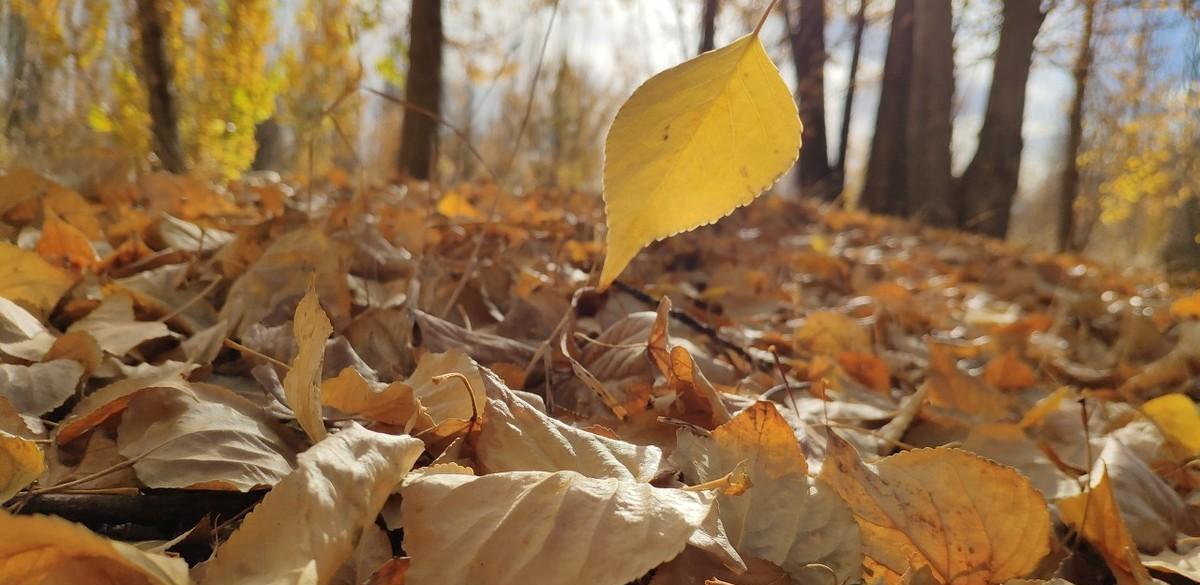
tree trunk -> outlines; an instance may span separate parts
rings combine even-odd
[[[1058,242],[1060,251],[1079,251],[1083,243],[1076,236],[1074,207],[1078,197],[1080,173],[1077,159],[1081,153],[1083,130],[1083,118],[1086,90],[1089,78],[1093,52],[1092,45],[1095,23],[1097,0],[1083,0],[1084,12],[1084,26],[1078,52],[1073,69],[1075,92],[1069,111],[1069,134],[1064,156],[1065,164],[1060,187],[1060,197]]]
[[[703,0],[702,18],[701,27],[701,38],[698,52],[703,53],[715,49],[715,25],[720,6],[719,0]]]
[[[141,49],[142,75],[148,93],[148,108],[151,118],[153,149],[165,170],[180,175],[187,170],[179,133],[179,109],[172,87],[174,65],[167,52],[165,33],[165,23],[167,16],[158,0],[136,0],[136,17]]]
[[[913,56],[913,24],[914,0],[896,0],[892,18],[879,102],[864,185],[860,199],[860,206],[872,212],[900,216],[906,215],[907,189],[906,155],[907,139],[907,119]]]
[[[405,99],[412,104],[440,116],[442,53],[443,49],[442,0],[412,0],[410,22],[409,67],[406,83]],[[398,165],[401,174],[413,179],[428,181],[431,177],[436,155],[438,121],[427,115],[408,109],[403,119]]]
[[[860,0],[858,9],[854,21],[854,29],[851,60],[849,66],[849,73],[846,93],[843,104],[837,161],[834,170],[834,178],[835,184],[831,190],[835,195],[843,192],[845,181],[845,166],[855,93],[858,64],[860,59],[862,44],[866,22],[866,11],[868,0]]]
[[[907,125],[907,196],[906,209],[909,215],[927,224],[942,227],[955,227],[958,223],[960,210],[952,189],[951,160],[952,105],[954,89],[954,56],[951,6],[949,2],[918,0],[915,4],[913,31],[913,61]]]
[[[1017,190],[1023,144],[1022,134],[1026,89],[1034,48],[1034,42],[1045,16],[1037,0],[1012,0],[1003,3],[1003,21],[984,121],[979,134],[978,147],[960,182],[961,196],[965,204],[963,227],[993,237],[1004,238],[1007,232],[1012,203]]]
[[[798,187],[803,195],[826,200],[832,199],[831,171],[828,159],[825,116],[823,72],[826,57],[824,40],[825,10],[823,0],[798,0],[798,18],[791,15],[791,0],[785,0],[783,6],[797,82],[797,97],[802,127],[802,147],[800,151],[797,172]]]
[[[1197,234],[1200,234],[1200,200],[1193,196],[1174,208],[1171,215],[1169,228],[1162,254],[1164,266],[1169,272],[1200,271],[1200,243],[1197,243]]]

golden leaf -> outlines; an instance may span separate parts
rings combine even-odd
[[[801,127],[794,99],[756,34],[750,34],[721,49],[707,53],[658,74],[640,86],[619,110],[607,136],[605,148],[604,191],[607,219],[606,256],[600,280],[601,289],[611,284],[641,248],[655,241],[719,220],[736,208],[748,204],[789,169],[799,154]]]
[[[13,301],[39,316],[45,316],[58,302],[61,298],[76,282],[76,277],[68,272],[50,264],[34,253],[23,250],[14,245],[0,241],[0,296]]]
[[[888,583],[900,583],[905,572],[915,565],[928,565],[938,583],[958,585],[986,585],[1029,574],[1050,551],[1051,523],[1046,501],[1020,473],[967,452],[948,448],[914,450],[887,457],[870,466],[863,464],[852,446],[831,432],[821,478],[830,483],[852,508],[862,531],[866,564]]]
[[[109,585],[115,583],[126,585],[184,585],[189,583],[187,563],[182,559],[141,551],[133,546],[101,537],[81,525],[52,516],[16,516],[0,511],[0,583],[69,583],[75,585]]]

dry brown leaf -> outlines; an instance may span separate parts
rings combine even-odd
[[[0,364],[0,397],[6,398],[21,414],[39,416],[57,408],[73,395],[84,371],[84,367],[76,361],[68,359],[61,359],[52,361],[24,366],[5,364]]]
[[[650,585],[705,585],[714,579],[737,585],[784,585],[796,582],[789,579],[788,574],[775,564],[761,559],[745,558],[746,569],[740,572],[734,571],[725,566],[712,556],[696,548],[689,546],[678,556],[656,569]],[[833,583],[833,576],[825,571],[825,583]]]
[[[353,367],[346,367],[337,377],[325,380],[321,385],[321,400],[324,405],[335,408],[346,414],[409,429],[423,430],[433,425],[432,420],[422,407],[411,386],[404,382],[396,382],[384,387],[376,388],[366,380]]]
[[[99,260],[97,253],[86,235],[77,228],[62,220],[50,207],[46,206],[44,213],[45,219],[42,226],[42,233],[34,249],[44,259],[52,265],[64,268],[74,273],[79,274],[93,267]]]
[[[76,283],[76,277],[70,273],[48,263],[36,254],[26,251],[6,242],[0,242],[0,296],[8,299],[22,306],[38,316],[45,316],[56,306],[61,298]]]
[[[690,536],[706,521],[714,502],[712,493],[653,487],[645,483],[589,478],[571,471],[555,472],[506,472],[476,477],[458,474],[428,475],[405,483],[401,490],[406,550],[413,559],[405,580],[412,585],[524,584],[557,585],[624,585],[682,552]]]
[[[1032,368],[1019,357],[1015,348],[1009,348],[1006,352],[990,360],[984,370],[984,380],[993,386],[1001,390],[1013,391],[1025,389],[1037,383],[1036,375]]]
[[[804,323],[795,331],[793,345],[798,350],[817,355],[834,356],[844,352],[871,352],[871,340],[867,332],[857,321],[843,314],[830,311],[817,311],[806,316]]]
[[[72,332],[80,331],[90,334],[104,351],[118,357],[123,356],[145,341],[169,336],[171,333],[165,323],[152,321],[148,322],[135,320],[133,300],[129,294],[117,293],[107,297],[88,315],[72,324],[67,331]]]
[[[421,356],[416,369],[405,383],[412,387],[414,394],[438,428],[434,435],[443,437],[465,427],[475,414],[482,411],[486,399],[483,380],[476,363],[463,351],[452,349],[444,353],[428,353]],[[464,387],[463,379],[455,377],[434,381],[435,377],[452,373],[459,373],[466,377],[469,387]]]
[[[885,392],[891,388],[891,375],[887,363],[874,354],[855,352],[843,352],[837,355],[838,365],[849,375],[867,387],[877,391]]]
[[[0,429],[0,503],[5,502],[40,476],[45,469],[45,463],[43,454],[36,443],[28,439],[15,436]]]
[[[1187,506],[1181,497],[1165,482],[1160,478],[1119,439],[1109,436],[1092,469],[1093,479],[1104,471],[1110,487],[1114,494],[1123,521],[1138,548],[1152,554],[1173,546],[1177,532],[1194,533],[1195,527]]]
[[[78,362],[83,368],[82,378],[87,380],[100,365],[104,357],[103,351],[93,336],[83,331],[76,331],[67,333],[55,340],[42,359],[47,362],[59,359],[68,359]]]
[[[373,523],[389,494],[408,472],[423,450],[423,442],[410,437],[387,435],[367,430],[355,424],[325,439],[298,457],[297,469],[277,484],[203,567],[199,581],[202,585],[245,585],[260,584],[325,585],[352,554],[361,535]]]
[[[475,446],[477,459],[486,473],[510,471],[574,471],[589,477],[648,482],[658,474],[663,455],[658,447],[636,445],[576,428],[550,417],[533,407],[506,388],[489,371],[485,371],[488,398],[484,411],[484,423]]]
[[[1079,486],[1075,479],[1062,471],[1026,434],[1019,425],[1005,423],[996,423],[974,426],[960,447],[997,462],[1015,468],[1027,477],[1035,488],[1051,501],[1079,493]]]
[[[1186,577],[1195,582],[1200,582],[1200,539],[1194,538],[1186,538],[1176,543],[1174,549],[1166,549],[1154,555],[1141,554],[1140,558],[1144,567],[1151,569],[1173,573]]]
[[[1136,547],[1118,509],[1116,498],[1104,466],[1100,463],[1098,473],[1094,473],[1093,483],[1090,490],[1056,502],[1060,515],[1065,523],[1078,532],[1099,551],[1120,585],[1140,585],[1149,583],[1149,578],[1138,559]]]
[[[887,583],[899,583],[904,572],[916,565],[928,565],[938,583],[958,585],[982,585],[1028,575],[1050,551],[1051,523],[1045,500],[1020,473],[962,450],[943,448],[908,451],[879,460],[876,464],[864,465],[850,444],[830,433],[822,475],[852,508],[862,531],[867,567]]]
[[[1010,414],[1012,403],[1011,397],[1000,392],[981,378],[969,374],[958,368],[952,348],[931,341],[928,345],[930,354],[930,366],[926,374],[926,383],[929,388],[929,397],[931,404],[947,407],[970,416],[978,422],[993,422],[1007,418]]]
[[[144,552],[128,544],[106,539],[77,524],[52,516],[15,516],[0,510],[0,583],[19,585],[31,584],[112,585],[189,585],[187,565],[182,559]]]
[[[117,444],[121,456],[136,461],[133,468],[142,484],[152,488],[191,488],[248,490],[274,485],[292,471],[295,454],[282,429],[265,415],[262,409],[224,388],[194,382],[185,390],[170,388],[149,389],[133,397],[124,412],[117,433]]]
[[[333,329],[317,298],[315,279],[312,279],[307,291],[297,307],[293,324],[293,332],[300,349],[283,380],[283,386],[288,405],[295,414],[297,421],[313,443],[317,443],[327,435],[321,409],[320,387],[325,344]]]
[[[317,280],[316,287],[325,308],[329,309],[331,320],[342,326],[349,322],[350,306],[350,295],[345,276],[346,270],[337,244],[317,228],[304,228],[287,233],[275,239],[249,269],[231,286],[225,305],[221,308],[220,315],[240,337],[251,326],[259,322],[280,305],[288,306],[293,300],[305,294],[314,272]]]
[[[187,364],[169,361],[158,366],[144,364],[135,369],[132,375],[102,388],[84,397],[58,427],[55,439],[58,444],[65,444],[75,439],[124,409],[135,394],[145,389],[162,387],[186,390],[187,385],[182,376],[194,366]]]
[[[773,403],[760,401],[740,413],[729,422],[715,429],[709,437],[701,437],[685,430],[680,430],[672,459],[690,483],[702,483],[715,480],[731,472],[743,462],[752,486],[748,493],[738,496],[718,495],[718,509],[732,545],[743,557],[755,557],[777,564],[799,583],[817,583],[830,579],[829,572],[809,565],[816,563],[829,567],[841,582],[858,576],[861,572],[862,544],[858,527],[850,510],[836,493],[822,481],[808,477],[805,457],[790,425],[778,414]]]

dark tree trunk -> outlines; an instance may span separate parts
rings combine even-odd
[[[1084,10],[1084,27],[1073,71],[1075,90],[1069,113],[1069,133],[1064,157],[1065,163],[1060,190],[1059,229],[1059,251],[1079,251],[1083,243],[1077,236],[1075,229],[1075,204],[1078,197],[1080,173],[1077,159],[1080,155],[1083,133],[1083,119],[1086,90],[1090,74],[1093,51],[1092,46],[1097,4],[1097,0],[1083,0]]]
[[[1045,17],[1038,0],[1011,0],[1003,3],[1003,21],[984,121],[979,134],[979,145],[960,182],[961,196],[965,204],[963,228],[998,238],[1006,237],[1013,199],[1017,190],[1023,144],[1022,133],[1026,91],[1036,36]]]
[[[952,189],[951,160],[952,105],[954,89],[953,30],[950,2],[919,0],[915,3],[913,34],[913,61],[907,125],[907,213],[927,224],[942,227],[954,227],[958,225],[960,209]]]
[[[255,139],[257,147],[251,167],[253,171],[282,170],[286,164],[286,144],[283,127],[278,123],[275,117],[270,117],[257,125],[255,131]]]
[[[845,166],[855,93],[858,64],[860,59],[862,44],[866,22],[866,11],[868,0],[860,0],[858,10],[855,17],[852,50],[846,94],[844,100],[840,130],[838,153],[834,170],[834,184],[832,192],[839,195],[842,191],[845,183]]]
[[[800,151],[797,172],[798,187],[803,195],[828,200],[832,199],[831,171],[828,159],[825,116],[823,72],[826,56],[824,39],[825,11],[823,0],[798,0],[798,15],[792,15],[792,0],[785,0],[783,5],[797,82],[797,98],[802,126],[802,147]]]
[[[442,87],[441,73],[443,45],[442,0],[412,0],[410,22],[409,66],[406,84],[405,99],[412,104],[440,116],[440,106]],[[398,164],[400,174],[418,180],[430,180],[436,156],[438,121],[423,113],[407,110],[403,119]]]
[[[715,49],[715,29],[716,19],[720,8],[720,4],[719,0],[703,0],[703,5],[701,27],[701,38],[699,48],[699,54]]]
[[[167,52],[164,27],[167,16],[158,0],[136,0],[136,18],[140,40],[142,75],[148,93],[148,108],[151,118],[153,149],[165,170],[179,175],[187,170],[179,133],[179,110],[172,87],[174,65]]]
[[[913,54],[913,28],[914,0],[896,0],[891,22],[889,42],[885,59],[880,98],[864,184],[859,206],[875,213],[903,216],[907,214],[907,171],[906,167],[907,127]]]

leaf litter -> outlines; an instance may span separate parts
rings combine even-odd
[[[1074,257],[1039,254],[981,238],[773,197],[712,226],[652,246],[604,293],[588,287],[602,261],[593,228],[602,219],[600,201],[589,195],[548,191],[518,196],[481,183],[440,191],[416,183],[399,188],[348,187],[332,181],[210,184],[176,178],[124,185],[138,203],[115,209],[92,192],[0,190],[0,196],[28,206],[46,193],[71,193],[86,203],[70,211],[2,217],[9,241],[0,250],[0,424],[0,583],[601,583],[855,583],[1150,582],[1197,578],[1197,384],[1200,330],[1193,296],[1151,274],[1116,273]],[[498,198],[496,222],[463,211],[489,208]],[[148,513],[123,519],[105,516],[132,507]],[[222,205],[195,206],[199,194]],[[181,493],[188,506],[163,504]]]

